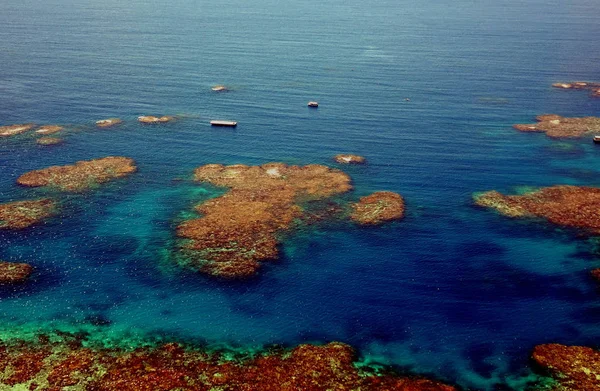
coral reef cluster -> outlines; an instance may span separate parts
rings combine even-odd
[[[558,344],[546,344],[535,347],[532,357],[535,363],[548,372],[557,380],[558,384],[553,391],[591,391],[600,389],[600,352],[588,347],[574,346],[566,346]]]
[[[114,349],[86,348],[76,341],[65,343],[51,343],[47,337],[40,337],[40,343],[16,343],[0,345],[0,384],[21,389],[55,391],[66,389],[80,389],[102,391],[223,390],[324,390],[456,391],[455,387],[424,378],[406,377],[390,374],[379,375],[369,372],[361,372],[354,366],[355,352],[347,345],[335,342],[323,346],[301,345],[290,351],[266,353],[257,357],[233,361],[224,359],[218,352],[211,353],[173,343],[154,348],[141,348],[131,351]]]
[[[575,81],[577,82],[572,82],[564,83],[566,82],[554,83],[552,86],[556,88],[565,89],[587,90],[590,92],[590,96],[595,97],[600,97],[600,83],[593,82],[589,82]]]
[[[352,204],[352,212],[349,218],[358,223],[364,225],[377,225],[388,221],[401,219],[404,215],[405,205],[403,198],[397,193],[386,191],[380,191],[364,197],[361,197],[358,203]]]
[[[23,282],[27,280],[33,271],[33,268],[29,264],[23,263],[19,263],[5,262],[0,260],[0,284],[11,284]]]
[[[54,166],[43,169],[31,171],[22,175],[17,179],[17,183],[23,186],[32,187],[39,187],[46,186],[58,189],[64,191],[82,191],[113,179],[126,176],[136,171],[137,169],[133,160],[125,157],[112,157],[77,162],[73,165],[59,166]]]
[[[0,229],[21,229],[26,228],[34,224],[38,223],[47,218],[55,215],[57,207],[55,202],[50,199],[46,198],[36,200],[18,201],[0,204]]]
[[[512,127],[523,132],[545,132],[548,137],[555,138],[576,138],[588,134],[600,133],[600,117],[564,117],[552,114],[541,115],[536,117],[537,123],[533,124],[517,124]]]
[[[294,221],[301,216],[303,211],[300,204],[307,201],[325,198],[348,191],[352,188],[349,177],[341,171],[318,165],[298,166],[291,166],[281,163],[273,163],[259,166],[209,164],[195,169],[195,180],[230,189],[222,196],[200,204],[196,208],[203,216],[199,218],[186,221],[179,225],[177,229],[178,236],[187,240],[182,248],[192,267],[209,274],[229,278],[246,277],[254,274],[260,266],[261,261],[278,258],[278,233],[289,228]]]

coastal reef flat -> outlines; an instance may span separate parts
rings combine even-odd
[[[54,166],[43,169],[31,171],[22,175],[17,179],[17,183],[23,186],[32,187],[49,187],[72,192],[82,191],[117,178],[126,176],[136,171],[137,169],[133,160],[125,157],[112,157],[77,162],[73,165],[59,166]]]
[[[600,234],[600,188],[563,185],[558,185],[541,189],[524,195],[504,195],[496,191],[491,191],[475,195],[474,200],[476,205],[494,209],[503,215],[511,217],[536,217],[545,219],[553,224],[584,229],[593,234]]]
[[[512,127],[523,132],[544,132],[548,137],[555,138],[575,138],[590,134],[600,133],[600,118],[596,117],[564,117],[554,114],[538,115],[536,118],[537,123],[533,124],[517,124]]]
[[[0,137],[8,137],[13,136],[24,133],[34,128],[36,126],[32,124],[16,124],[14,125],[0,126]]]
[[[189,266],[207,274],[228,278],[248,277],[256,273],[260,266],[260,262],[278,257],[278,233],[290,228],[295,219],[301,218],[303,210],[300,204],[307,201],[323,199],[352,190],[349,176],[338,170],[319,165],[291,166],[281,163],[271,163],[259,166],[208,164],[195,170],[195,181],[202,182],[230,189],[224,195],[207,201],[197,206],[196,210],[204,216],[200,218],[185,221],[177,227],[177,234],[180,238],[187,239],[181,249]]]
[[[380,191],[361,198],[358,203],[352,204],[352,212],[349,218],[358,223],[364,225],[377,225],[389,221],[401,219],[404,215],[405,205],[403,198],[397,193],[386,191]]]
[[[570,82],[564,83],[566,82],[554,83],[552,86],[556,88],[565,89],[587,90],[590,92],[590,96],[595,97],[600,97],[600,83],[592,82],[586,82],[579,81],[575,82]]]
[[[56,212],[56,203],[50,199],[46,198],[37,200],[18,201],[0,204],[0,229],[23,229],[28,227],[54,215]]]
[[[576,346],[566,346],[558,344],[546,344],[535,347],[532,357],[535,363],[548,372],[557,380],[558,384],[552,391],[591,391],[600,389],[600,352],[588,347]]]
[[[379,375],[354,367],[355,353],[350,346],[335,342],[322,346],[300,345],[290,351],[266,352],[262,355],[233,361],[225,359],[219,352],[206,352],[171,343],[154,348],[139,348],[133,351],[84,347],[76,340],[52,343],[48,337],[42,336],[39,343],[16,342],[0,345],[0,385],[40,391],[45,390],[79,389],[102,391],[179,390],[264,390],[388,390],[411,391],[456,391],[455,387],[424,378],[399,376],[392,374]]]
[[[16,263],[0,261],[0,284],[9,284],[20,283],[26,281],[34,270],[29,264],[23,263]]]

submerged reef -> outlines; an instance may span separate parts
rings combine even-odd
[[[593,234],[600,234],[600,215],[598,211],[600,203],[600,188],[564,185],[558,185],[545,188],[522,195],[504,195],[496,191],[491,191],[475,195],[474,200],[476,205],[494,209],[503,215],[511,217],[537,217],[545,219],[550,222],[559,225],[584,229]]]
[[[177,234],[180,238],[187,239],[181,247],[187,265],[207,274],[228,278],[247,277],[256,273],[261,261],[276,259],[278,255],[279,233],[289,228],[295,220],[301,218],[303,210],[300,204],[304,202],[326,198],[351,190],[350,178],[344,172],[319,165],[291,166],[281,163],[272,163],[259,166],[209,164],[195,169],[195,180],[230,189],[224,195],[207,201],[197,206],[196,210],[204,216],[200,218],[185,221],[177,227]]]
[[[334,157],[334,159],[337,163],[344,164],[364,164],[367,160],[363,157],[358,155],[346,154],[339,154]]]
[[[600,97],[600,83],[592,82],[588,82],[576,81],[578,82],[558,83],[554,83],[552,86],[556,88],[565,89],[587,90],[590,92],[590,96],[595,97]]]
[[[600,117],[564,117],[552,114],[541,115],[536,117],[537,124],[519,124],[512,126],[516,129],[523,132],[545,132],[548,137],[555,138],[573,138],[580,137],[587,134],[600,133]]]
[[[139,116],[138,119],[139,122],[145,124],[151,124],[164,123],[172,121],[176,118],[172,116],[163,116],[159,117],[155,116]]]
[[[133,160],[125,157],[112,157],[112,156],[94,160],[77,162],[73,165],[59,166],[54,166],[43,169],[31,171],[22,175],[17,179],[17,183],[23,186],[32,187],[39,187],[46,186],[58,189],[64,191],[82,191],[113,179],[126,176],[136,171],[137,169]]]
[[[52,343],[48,337],[41,336],[39,343],[14,342],[0,345],[0,384],[21,389],[40,390],[82,389],[101,391],[118,391],[215,390],[384,390],[415,391],[456,391],[455,387],[425,378],[401,376],[390,373],[379,375],[367,370],[358,370],[354,365],[356,357],[352,348],[344,344],[335,342],[322,346],[303,344],[290,351],[273,351],[251,358],[227,360],[218,352],[208,352],[171,343],[154,348],[145,347],[134,350],[109,349],[84,347],[76,340]]]
[[[105,119],[96,121],[95,123],[97,127],[104,128],[111,127],[122,123],[122,120],[118,118],[108,118],[110,119]]]
[[[54,137],[43,137],[36,140],[37,144],[46,146],[51,145],[56,145],[61,144],[63,143],[63,139]]]
[[[20,283],[26,281],[34,270],[29,264],[23,263],[19,263],[5,262],[0,260],[0,284],[9,284]]]
[[[589,347],[573,346],[566,346],[558,344],[547,344],[536,346],[532,355],[533,361],[543,369],[551,374],[559,384],[552,391],[591,391],[600,389],[600,352]]]
[[[0,126],[0,137],[8,137],[20,134],[28,131],[34,128],[35,125],[31,124],[16,124],[14,125]]]
[[[63,128],[62,126],[54,125],[45,125],[36,130],[35,133],[43,135],[47,135],[54,134],[59,132],[64,129]]]
[[[352,204],[352,211],[350,218],[357,223],[365,225],[377,225],[388,221],[397,220],[403,218],[405,209],[405,204],[403,198],[397,193],[386,191],[380,191],[364,197],[361,197],[358,203]]]
[[[45,219],[56,214],[56,203],[52,200],[47,198],[38,200],[18,201],[0,204],[0,229],[23,229],[40,222]]]

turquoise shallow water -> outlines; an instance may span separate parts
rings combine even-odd
[[[0,291],[0,322],[4,325],[110,323],[104,327],[115,335],[132,330],[241,347],[340,340],[358,347],[366,359],[435,375],[467,387],[490,390],[503,384],[522,389],[518,377],[527,375],[528,356],[535,343],[598,344],[600,312],[597,289],[587,270],[600,266],[594,241],[546,225],[506,219],[471,205],[471,193],[493,189],[512,193],[524,187],[557,184],[600,185],[600,151],[586,139],[563,142],[570,148],[537,134],[520,134],[511,129],[513,123],[532,122],[535,114],[599,115],[600,100],[590,100],[585,92],[554,90],[549,84],[563,80],[599,80],[600,49],[597,1],[457,1],[450,5],[435,1],[328,2],[230,1],[213,4],[191,1],[52,1],[44,2],[4,0],[0,5],[0,124],[27,122],[67,124],[64,146],[37,147],[28,136],[0,141],[0,202],[33,197],[45,192],[16,187],[15,179],[27,170],[110,155],[124,155],[136,159],[140,172],[85,195],[66,196],[61,217],[22,233],[0,232],[0,259],[33,263],[37,271],[31,284]],[[284,242],[282,260],[265,266],[257,278],[241,283],[217,282],[172,266],[167,259],[177,221],[196,203],[218,193],[189,182],[193,168],[206,163],[251,164],[279,161],[295,164],[333,164],[330,157],[344,151],[367,156],[368,166],[343,168],[353,177],[356,197],[377,190],[399,191],[407,200],[407,219],[374,230],[324,225],[292,235]],[[134,120],[140,114],[179,114],[183,119],[160,127],[142,127]],[[96,130],[94,120],[119,116],[127,122],[120,128]],[[210,128],[208,121],[217,117],[240,121],[236,130]],[[230,93],[214,94],[209,87],[221,83],[233,87]],[[319,110],[307,110],[308,100],[319,100]]]

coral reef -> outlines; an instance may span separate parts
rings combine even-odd
[[[363,157],[358,155],[346,154],[339,154],[334,157],[334,159],[337,163],[344,164],[364,164],[367,160]]]
[[[546,344],[535,347],[532,357],[536,364],[550,373],[558,382],[559,386],[554,389],[557,391],[591,391],[600,389],[600,352],[587,347],[575,346],[566,346],[558,344]]]
[[[73,165],[59,166],[54,166],[47,168],[28,172],[22,175],[17,179],[17,183],[24,186],[31,187],[49,186],[64,191],[81,191],[116,178],[124,177],[136,171],[136,167],[132,159],[124,157],[106,157],[104,158],[87,161],[81,161],[77,162]]]
[[[57,133],[64,129],[63,128],[63,127],[56,125],[45,125],[36,130],[35,133],[43,135],[48,135]]]
[[[8,137],[20,134],[28,131],[34,128],[35,125],[31,124],[16,124],[14,125],[0,126],[0,137]]]
[[[350,178],[344,172],[319,165],[297,166],[289,166],[282,163],[272,163],[259,166],[209,164],[195,169],[195,180],[229,188],[229,192],[220,197],[209,200],[197,206],[197,211],[204,215],[200,218],[186,221],[177,228],[178,237],[187,239],[181,249],[188,265],[207,274],[229,278],[247,277],[254,274],[260,266],[260,261],[278,258],[278,233],[287,229],[304,214],[300,203],[322,199],[351,190]]]
[[[569,138],[580,137],[587,134],[600,133],[600,117],[583,117],[579,118],[575,117],[568,118],[553,114],[536,116],[537,124],[519,124],[512,126],[516,129],[523,132],[545,132],[548,137],[555,138]]]
[[[552,86],[556,88],[565,89],[587,90],[590,92],[590,96],[595,97],[600,97],[600,83],[576,81],[577,82],[561,83],[554,83]]]
[[[34,269],[28,264],[24,263],[15,263],[0,261],[0,284],[10,284],[23,282],[28,279]]]
[[[95,123],[97,127],[104,128],[111,127],[122,123],[122,120],[118,118],[108,118],[110,119],[105,119],[96,121]]]
[[[40,343],[34,344],[24,342],[0,345],[0,384],[14,387],[18,385],[22,389],[56,391],[67,388],[101,391],[182,390],[206,391],[211,390],[315,390],[387,390],[410,391],[456,391],[455,387],[425,378],[400,376],[389,373],[379,375],[366,371],[360,371],[354,366],[355,354],[352,348],[344,344],[335,342],[323,346],[301,345],[288,352],[271,352],[252,358],[241,359],[234,361],[224,359],[219,352],[210,353],[173,343],[154,348],[139,348],[133,351],[126,351],[114,349],[86,348],[76,341],[53,343],[42,337]]]
[[[354,221],[363,225],[377,225],[389,221],[401,219],[404,215],[405,206],[403,198],[397,193],[386,191],[380,191],[364,197],[361,197],[358,203],[351,205],[353,209],[350,218]]]
[[[26,228],[56,214],[56,203],[52,200],[47,198],[38,200],[18,201],[0,204],[0,229],[21,229]]]
[[[46,146],[51,145],[57,145],[63,143],[63,139],[54,137],[43,137],[36,140],[37,144]]]
[[[159,117],[153,116],[139,116],[138,119],[139,122],[145,124],[151,124],[164,123],[172,121],[175,119],[173,116],[163,116]]]
[[[474,200],[477,205],[494,209],[505,216],[514,217],[536,217],[543,218],[552,223],[559,225],[584,229],[593,234],[600,234],[600,215],[597,208],[600,204],[600,188],[584,187],[564,185],[560,185],[540,189],[524,195],[504,195],[496,191],[491,191],[475,195]]]

